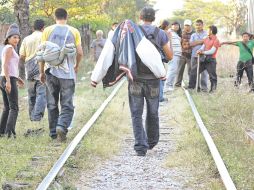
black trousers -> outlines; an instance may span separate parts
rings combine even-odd
[[[253,85],[253,69],[252,60],[251,60],[244,62],[240,61],[238,62],[237,67],[237,76],[236,80],[238,84],[241,84],[241,79],[243,75],[244,71],[246,72],[248,80],[248,82],[251,88]]]
[[[18,115],[19,108],[18,105],[18,93],[17,82],[17,78],[13,77],[10,77],[11,87],[11,92],[9,93],[6,92],[5,88],[6,84],[6,80],[5,77],[1,76],[0,79],[0,88],[2,93],[3,101],[3,109],[0,122],[0,134],[4,134],[6,133],[9,135],[14,134],[15,136],[15,128]]]
[[[211,88],[215,87],[216,89],[217,84],[216,64],[217,65],[216,59],[207,57],[206,58],[203,63],[202,61],[200,64],[199,73],[201,73],[205,70],[207,70],[211,84]],[[191,75],[190,78],[189,86],[195,88],[196,82],[196,75]]]

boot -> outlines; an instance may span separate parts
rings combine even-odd
[[[253,83],[249,83],[250,88],[249,92],[253,93],[254,91],[254,83],[252,82]]]
[[[212,82],[211,83],[211,88],[209,92],[210,93],[212,93],[216,91],[217,85],[216,83]]]

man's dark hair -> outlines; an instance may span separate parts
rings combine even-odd
[[[45,24],[44,20],[40,19],[36,20],[34,22],[34,30],[36,30],[40,31],[44,28]]]
[[[199,19],[195,21],[197,22],[195,23],[199,23],[203,25],[203,20]]]
[[[209,27],[209,28],[212,32],[213,35],[216,35],[218,31],[216,26],[212,25],[210,26]]]
[[[61,20],[66,20],[67,19],[67,15],[68,15],[66,10],[62,8],[57,8],[55,11],[55,15],[56,19]]]
[[[169,25],[170,24],[169,21],[165,20],[163,20],[163,21],[159,27],[160,29],[165,30]]]
[[[149,7],[145,7],[141,10],[140,15],[140,19],[144,21],[151,22],[153,22],[155,19],[155,10],[153,8]]]
[[[252,36],[247,32],[243,32],[242,35],[242,36],[247,35],[250,37]]]
[[[115,22],[111,24],[113,25],[111,26],[118,25],[118,22]]]

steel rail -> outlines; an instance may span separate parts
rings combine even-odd
[[[88,131],[96,121],[101,114],[122,86],[126,80],[127,79],[123,79],[115,88],[110,95],[102,104],[99,108],[93,115],[90,119],[83,127],[80,131],[68,146],[60,157],[56,162],[47,175],[39,185],[37,188],[37,190],[46,190],[50,185],[57,175],[62,167],[63,167],[65,163],[68,159],[77,146],[86,134]]]
[[[188,90],[187,90],[183,87],[185,94],[191,107],[192,111],[194,115],[199,128],[204,137],[209,149],[212,156],[215,162],[217,168],[220,174],[222,180],[227,190],[236,190],[236,188],[223,161],[219,152],[212,138],[204,124],[200,115],[190,94]]]

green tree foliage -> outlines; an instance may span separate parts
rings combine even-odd
[[[13,10],[8,9],[6,6],[2,6],[1,8],[0,6],[0,24],[6,24],[15,22],[16,19],[14,15]]]
[[[41,18],[45,19],[47,24],[51,24],[54,23],[54,10],[59,7],[62,7],[68,10],[69,16],[69,23],[75,27],[79,27],[85,24],[89,24],[94,31],[98,29],[109,27],[111,23],[116,21],[119,22],[123,21],[125,19],[131,19],[136,21],[138,17],[138,13],[142,7],[151,3],[151,0],[88,0],[34,0],[30,2],[30,20],[31,24],[35,19]],[[13,8],[17,0],[0,0],[0,23],[10,23],[14,21],[15,17],[13,14]]]
[[[230,34],[235,31],[238,32],[244,27],[245,27],[244,23],[246,22],[246,13],[247,15],[246,9],[247,11],[246,4],[246,0],[231,0],[226,4],[219,0],[208,1],[206,0],[186,0],[183,9],[178,11],[175,11],[172,19],[177,20],[191,19],[192,20],[201,19],[205,21],[206,25],[210,25],[213,24],[217,25],[221,27],[225,27]]]
[[[105,4],[105,11],[112,21],[116,21],[120,22],[126,19],[130,19],[134,21],[137,21],[139,17],[139,11],[145,6],[150,4],[152,2],[148,0],[128,0],[130,1],[122,0],[108,0]]]
[[[69,23],[77,27],[79,27],[85,23],[89,23],[93,28],[97,28],[99,25],[103,27],[103,25],[108,25],[109,23],[109,19],[107,15],[103,12],[103,5],[105,1],[106,0],[53,0],[55,1],[49,0],[40,1],[42,0],[36,0],[31,2],[31,14],[32,18],[43,17],[49,23],[47,24],[52,24],[54,21],[54,10],[59,7],[65,8],[68,11],[69,15]]]

